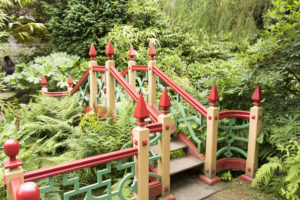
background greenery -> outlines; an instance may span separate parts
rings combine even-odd
[[[157,52],[156,59],[159,67],[204,105],[208,105],[207,97],[213,83],[216,83],[220,97],[220,110],[231,109],[249,110],[252,104],[251,97],[257,83],[260,83],[264,97],[263,104],[263,127],[258,140],[260,144],[260,164],[254,184],[259,185],[262,191],[272,193],[279,199],[299,199],[300,165],[299,155],[300,111],[300,0],[253,0],[249,1],[235,0],[149,0],[137,1],[133,0],[111,1],[95,0],[91,1],[65,0],[50,0],[46,1],[28,1],[15,5],[10,1],[0,1],[5,6],[0,11],[0,30],[4,39],[15,34],[8,24],[15,22],[14,13],[26,8],[28,12],[20,12],[17,16],[33,17],[36,22],[45,24],[49,32],[46,36],[41,32],[27,31],[30,36],[49,40],[49,48],[37,48],[33,55],[20,58],[16,73],[10,77],[2,78],[1,84],[7,87],[8,83],[12,84],[13,89],[27,91],[27,101],[31,100],[30,95],[39,90],[41,74],[45,74],[51,90],[62,90],[66,85],[67,76],[71,73],[73,80],[77,81],[87,68],[88,52],[91,43],[95,44],[98,55],[96,60],[102,65],[106,59],[104,53],[108,40],[111,39],[116,53],[115,57],[117,69],[121,71],[127,66],[129,45],[133,45],[137,53],[136,60],[138,64],[146,64],[149,59],[147,53],[150,41],[155,44]],[[98,151],[93,151],[87,146],[76,146],[76,141],[85,139],[87,144],[97,145],[93,139],[108,141],[114,140],[103,131],[103,138],[99,130],[106,130],[106,125],[91,116],[87,116],[81,121],[75,117],[67,137],[68,148],[56,140],[61,138],[54,135],[41,141],[57,142],[57,149],[47,150],[46,154],[63,157],[72,148],[73,152],[82,151],[80,158],[126,147],[128,141],[125,136],[130,128],[126,123],[107,121],[107,130],[125,128],[115,142],[113,147],[102,146]],[[5,133],[1,141],[9,137],[15,137],[13,118],[24,111],[25,107],[16,105],[16,109],[7,102],[1,102],[2,107],[13,108],[5,111],[7,119],[0,128]],[[42,106],[36,109],[43,113],[42,102],[47,100],[35,99],[29,105]],[[30,123],[41,123],[41,119],[20,114],[21,122],[27,118],[33,119]],[[33,141],[20,139],[23,147],[29,151]],[[18,132],[17,138],[25,137],[28,133],[21,128]],[[45,133],[34,133],[37,142]],[[83,130],[90,130],[89,137],[82,137]],[[28,158],[37,159],[41,155],[37,154]],[[61,107],[61,111],[70,109],[67,107]],[[191,107],[189,112],[194,113]],[[125,112],[130,113],[129,108]],[[65,137],[65,133],[59,133]],[[201,131],[200,136],[204,136]]]

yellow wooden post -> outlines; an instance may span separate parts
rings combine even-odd
[[[259,105],[261,104],[259,102],[263,99],[259,84],[257,84],[257,86],[252,97],[253,102],[254,100],[254,105],[250,110],[250,120],[248,142],[247,160],[246,163],[245,175],[242,175],[241,178],[249,182],[253,182],[252,181],[255,176],[256,171],[258,167],[258,157],[259,145],[256,140],[259,134],[261,126],[262,113],[262,109]]]
[[[137,190],[136,199],[139,200],[148,200],[149,198],[149,137],[150,133],[149,129],[144,126],[147,124],[144,120],[145,118],[149,117],[149,113],[148,111],[144,100],[142,94],[140,94],[134,114],[135,117],[138,118],[138,122],[135,124],[139,125],[132,130],[134,145],[138,147],[138,154],[135,158],[136,171],[135,175],[135,179],[137,182]]]
[[[216,103],[215,102],[219,100],[219,97],[217,91],[216,85],[214,84],[212,89],[208,98],[211,101],[210,106],[207,110],[207,129],[206,150],[205,166],[204,170],[205,176],[202,176],[199,178],[209,184],[212,184],[218,181],[219,181],[219,179],[216,175],[216,163],[217,141],[218,128],[219,112],[219,108],[218,108]]]
[[[150,48],[148,53],[150,57],[150,61],[148,63],[148,103],[150,106],[155,105],[156,105],[156,75],[153,71],[153,66],[157,65],[154,57],[156,54],[155,48],[153,44],[154,43],[151,43]]]
[[[97,54],[95,48],[93,44],[91,44],[91,47],[89,52],[90,58],[89,66],[89,70],[90,88],[90,98],[89,103],[90,109],[96,112],[95,108],[96,104],[97,90],[97,86],[96,75],[94,71],[93,72],[93,67],[96,66],[97,66],[97,61],[96,63],[95,57]]]
[[[46,78],[45,77],[43,73],[41,81],[42,86],[41,91],[43,96],[45,92],[48,92],[48,90],[46,86],[47,82]]]
[[[130,58],[129,62],[128,63],[128,71],[129,79],[129,83],[134,89],[136,86],[135,73],[133,69],[132,68],[133,65],[136,65],[136,62],[134,60],[135,53],[132,45],[131,44],[130,49],[128,55]]]
[[[165,197],[169,196],[170,192],[170,152],[171,130],[171,123],[172,125],[171,117],[168,113],[168,109],[171,105],[170,99],[169,99],[166,88],[164,88],[162,95],[159,102],[159,106],[162,108],[161,113],[158,117],[158,122],[162,124],[162,136],[160,140],[158,142],[158,153],[161,157],[161,158],[158,162],[158,173],[161,177],[162,189],[161,193],[161,197]]]
[[[111,41],[110,40],[107,46],[106,53],[108,59],[105,63],[106,73],[105,71],[106,81],[106,88],[107,92],[106,93],[107,105],[107,109],[110,114],[113,115],[115,114],[115,94],[114,79],[113,75],[110,73],[110,69],[114,67],[115,67],[115,63],[113,59],[112,60],[112,55],[114,55],[115,54],[113,48]]]
[[[13,139],[6,140],[3,146],[5,153],[10,159],[9,161],[5,161],[4,163],[5,171],[6,189],[7,199],[9,200],[13,200],[12,192],[11,187],[11,181],[18,178],[19,179],[21,184],[24,183],[24,173],[22,167],[22,163],[21,159],[16,159],[17,154],[18,156],[19,150],[19,144],[17,140]]]

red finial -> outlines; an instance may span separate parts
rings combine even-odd
[[[92,43],[90,48],[89,55],[91,60],[95,60],[95,56],[97,56],[97,54],[93,43]]]
[[[42,87],[46,87],[47,81],[44,75],[45,74],[42,74],[42,78],[41,81]]]
[[[134,49],[132,45],[130,45],[130,49],[128,55],[130,58],[130,60],[134,60],[134,56],[136,55]]]
[[[112,60],[112,55],[116,54],[115,53],[112,45],[112,43],[110,39],[106,49],[105,53],[107,56],[108,60]]]
[[[29,182],[21,184],[19,188],[18,187],[17,195],[17,199],[24,200],[40,200],[40,192],[39,188],[37,184],[33,182]]]
[[[217,104],[215,102],[219,100],[219,97],[215,83],[214,83],[210,93],[208,99],[209,100],[211,101],[210,105],[213,106],[217,106]]]
[[[164,89],[159,102],[159,107],[161,107],[162,111],[160,111],[164,114],[168,113],[169,111],[167,110],[169,106],[170,108],[171,104],[167,91],[167,90],[165,87]]]
[[[254,101],[253,105],[258,106],[260,105],[260,102],[263,98],[260,87],[259,83],[258,82],[255,90],[253,94],[251,99]]]
[[[140,93],[138,101],[134,112],[134,115],[137,119],[138,117],[138,122],[136,122],[136,124],[142,126],[148,124],[143,120],[148,117],[149,117],[149,113],[144,100],[142,93]]]
[[[155,57],[156,53],[155,47],[153,43],[150,44],[150,50],[149,48],[148,55],[149,55],[151,60],[154,60],[154,55]]]
[[[68,83],[71,88],[73,84],[73,81],[71,75],[69,75],[67,82]]]
[[[22,161],[20,159],[16,159],[17,154],[18,156],[19,150],[19,144],[17,140],[13,139],[8,139],[10,140],[6,140],[3,145],[4,151],[7,156],[10,157],[10,160],[4,162],[5,169],[12,168],[14,168],[22,165]]]

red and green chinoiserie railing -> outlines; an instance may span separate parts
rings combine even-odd
[[[208,108],[204,106],[158,68],[155,59],[156,51],[152,43],[149,50],[150,59],[147,65],[137,65],[134,59],[135,53],[133,47],[130,46],[128,67],[121,73],[116,70],[113,58],[114,52],[111,42],[107,44],[106,54],[108,59],[103,66],[98,66],[95,60],[96,52],[93,44],[91,47],[90,54],[91,58],[88,70],[74,87],[70,90],[70,94],[74,94],[81,87],[83,88],[80,97],[80,102],[84,102],[86,108],[85,112],[93,111],[102,112],[101,117],[105,117],[107,112],[113,116],[117,113],[118,102],[123,99],[131,98],[134,102],[138,103],[139,99],[139,93],[147,97],[147,101],[144,106],[149,113],[149,117],[143,119],[148,122],[145,126],[153,136],[152,140],[143,143],[151,146],[157,143],[166,143],[165,131],[170,133],[177,128],[180,132],[173,137],[189,146],[188,154],[205,162],[203,171],[204,175],[200,178],[210,184],[218,180],[216,173],[223,170],[229,169],[233,169],[245,171],[247,175],[241,176],[246,180],[251,182],[257,168],[257,160],[258,146],[256,139],[259,133],[260,129],[262,114],[262,109],[259,104],[262,99],[261,91],[258,84],[252,97],[254,104],[250,111],[233,110],[225,111],[219,111],[216,102],[219,98],[216,86],[214,85],[208,98],[211,102]],[[169,156],[156,155],[153,151],[149,151],[151,156],[149,169],[153,176],[149,180],[156,181],[161,180],[160,188],[158,193],[165,197],[168,193],[170,188],[168,179],[170,172],[162,172],[155,167],[162,168],[161,163],[166,163],[170,165],[170,157],[167,161],[161,162]],[[166,110],[163,105],[161,112],[157,106],[157,97],[160,93],[165,97],[166,91],[166,87],[170,88],[173,101],[171,103],[169,98],[163,98],[165,105],[171,106],[171,113],[173,117],[174,124],[170,121],[168,125],[163,124],[162,115]],[[158,163],[152,162],[154,158],[161,160]],[[160,151],[170,153],[170,149],[165,149]],[[165,148],[171,144],[163,146],[159,144],[160,148]],[[184,135],[191,139],[194,143],[187,139]],[[183,124],[187,131],[181,128]],[[133,144],[135,144],[135,137],[133,136]],[[157,174],[162,178],[160,179],[156,178]],[[199,154],[203,151],[204,155]],[[169,136],[169,144],[171,139]]]
[[[168,195],[169,182],[164,179],[169,180],[169,168],[166,170],[158,160],[163,160],[166,166],[170,158],[169,146],[161,147],[158,155],[149,157],[150,133],[155,132],[161,132],[169,141],[171,132],[170,127],[171,118],[167,113],[168,104],[164,103],[164,99],[161,100],[160,105],[163,112],[158,117],[159,123],[148,124],[145,119],[149,117],[149,111],[141,93],[137,98],[137,103],[134,115],[138,120],[137,125],[132,131],[132,139],[134,147],[78,160],[60,164],[54,166],[23,172],[22,167],[22,161],[16,158],[19,151],[19,142],[11,138],[4,143],[4,148],[6,155],[10,157],[10,160],[4,163],[5,169],[5,181],[7,194],[7,198],[15,200],[39,199],[52,193],[59,188],[63,193],[63,199],[67,200],[80,195],[88,200],[95,199],[111,199],[116,196],[119,199],[138,199],[143,200],[152,197],[156,197],[162,194]],[[91,167],[97,169],[96,176],[96,182],[89,185],[83,185],[82,182],[86,183],[86,180],[80,180],[80,177],[74,176],[74,172]],[[115,165],[118,171],[124,171],[123,176],[117,188],[113,190],[113,180],[105,178],[113,171],[112,166]],[[124,197],[123,190],[129,181],[131,184],[132,196],[128,197]],[[149,170],[155,161],[159,173]],[[23,189],[26,185],[27,191]],[[34,180],[37,184],[31,182]],[[106,188],[104,192],[102,188]],[[162,187],[164,188],[162,193]]]

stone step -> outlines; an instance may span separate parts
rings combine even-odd
[[[188,148],[188,146],[186,144],[179,141],[171,141],[170,146],[170,151],[173,152],[179,150]],[[158,146],[157,144],[152,146],[151,145],[151,149],[154,153],[155,151],[155,154],[158,154]]]
[[[204,164],[204,161],[202,161],[194,157],[190,156],[182,156],[184,157],[179,157],[172,159],[171,158],[170,165],[170,174],[172,175],[191,169],[197,167],[199,167]]]

